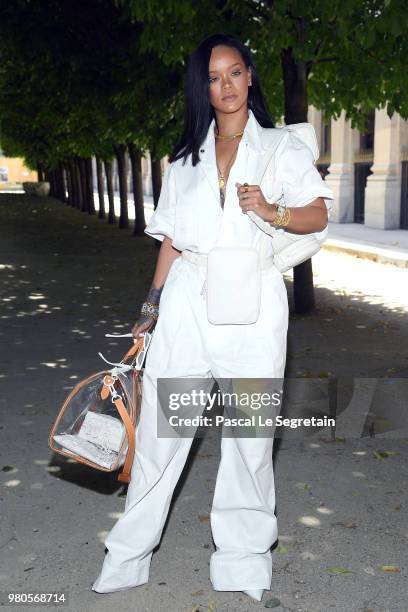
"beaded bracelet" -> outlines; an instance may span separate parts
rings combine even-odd
[[[157,319],[159,315],[159,305],[151,302],[144,302],[142,306],[141,313],[142,314],[147,315],[152,318]]]

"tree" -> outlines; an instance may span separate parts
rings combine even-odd
[[[115,222],[113,201],[111,160],[116,157],[119,171],[120,209],[119,227],[128,228],[127,175],[127,150],[131,156],[136,217],[135,235],[143,234],[145,225],[140,166],[144,150],[155,151],[155,165],[171,148],[175,133],[174,125],[178,118],[177,95],[181,87],[180,69],[169,70],[156,55],[140,52],[139,40],[143,30],[143,24],[131,21],[125,11],[110,0],[74,0],[68,4],[60,0],[45,0],[39,4],[26,0],[17,0],[2,11],[0,52],[4,60],[0,77],[0,123],[1,137],[10,155],[22,155],[28,164],[43,167],[52,184],[52,195],[66,197],[62,185],[66,174],[69,193],[68,202],[91,214],[95,212],[93,193],[91,158],[96,156],[99,201],[103,203],[102,166],[106,169],[109,204],[108,222]],[[160,191],[161,175],[157,173],[154,189],[156,195]]]

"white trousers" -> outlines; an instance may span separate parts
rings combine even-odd
[[[263,273],[260,317],[253,325],[213,325],[207,321],[205,301],[200,293],[204,279],[204,269],[180,257],[172,265],[161,295],[160,314],[146,358],[143,382],[143,396],[139,421],[136,431],[136,452],[124,512],[105,539],[108,550],[100,573],[92,587],[96,591],[107,592],[129,588],[148,582],[152,551],[160,540],[175,487],[185,464],[193,438],[161,438],[157,436],[157,378],[194,377],[208,379],[208,393],[217,378],[283,378],[285,364],[288,309],[286,289],[281,273],[274,267]],[[221,437],[221,455],[210,516],[212,533],[216,548],[210,559],[210,579],[214,589],[221,591],[239,591],[253,589],[271,589],[272,558],[270,549],[278,535],[275,507],[275,493],[272,454],[273,438]]]

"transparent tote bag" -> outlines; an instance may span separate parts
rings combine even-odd
[[[96,373],[79,382],[67,397],[49,434],[48,445],[54,451],[78,462],[103,471],[112,472],[124,466],[118,477],[119,481],[129,483],[131,479],[131,472],[135,451],[135,429],[137,425],[142,396],[143,362],[153,334],[146,333],[132,346],[119,363],[110,363],[99,353],[104,360],[114,366],[112,369]]]

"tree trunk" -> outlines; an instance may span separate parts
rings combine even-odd
[[[72,182],[71,165],[69,160],[66,160],[64,164],[66,173],[67,191],[67,204],[72,207],[73,205],[73,195]]]
[[[141,150],[132,143],[128,143],[128,147],[132,171],[132,179],[134,202],[135,213],[134,236],[143,236],[146,225],[144,210],[144,202],[142,178],[142,172],[141,161],[142,157]]]
[[[37,164],[37,168],[38,182],[41,182],[45,180],[44,175],[44,169],[43,164],[39,163]]]
[[[67,166],[65,162],[60,162],[61,169],[62,183],[63,194],[64,202],[68,204],[68,171]]]
[[[82,157],[78,157],[78,165],[80,182],[81,196],[81,212],[88,212],[87,192],[86,175],[85,159]]]
[[[76,208],[80,207],[79,201],[78,184],[77,170],[75,158],[71,158],[69,163],[71,180],[72,194],[72,206]]]
[[[46,180],[50,183],[50,190],[49,194],[52,198],[54,195],[54,185],[53,181],[52,170],[51,170],[47,168],[45,171],[46,176]]]
[[[285,111],[284,119],[286,125],[296,123],[307,122],[308,104],[307,87],[308,69],[305,61],[295,59],[292,48],[288,48],[281,51],[281,61],[283,74]],[[313,280],[312,260],[309,259],[293,268],[294,294],[294,307],[296,313],[303,314],[310,312],[315,308],[315,302]]]
[[[57,197],[57,193],[55,181],[55,173],[53,169],[46,169],[45,172],[46,176],[46,180],[50,183],[50,191],[49,195],[52,197]]]
[[[79,210],[84,210],[84,198],[82,180],[81,159],[78,155],[75,159],[75,172],[76,178],[77,196],[77,206]]]
[[[114,145],[114,149],[116,156],[118,168],[119,189],[120,197],[120,209],[119,228],[124,229],[129,228],[128,210],[127,193],[127,182],[126,159],[126,145]]]
[[[87,208],[89,214],[94,215],[96,211],[95,210],[94,198],[93,179],[92,158],[88,157],[90,158],[85,158],[86,179],[87,197]]]
[[[54,168],[51,171],[52,182],[53,188],[53,196],[58,199],[60,199],[58,180],[57,170],[58,169]]]
[[[104,163],[106,179],[109,206],[108,217],[108,224],[115,224],[116,222],[114,206],[113,178],[112,175],[112,162],[109,160],[105,160]]]
[[[100,219],[104,219],[106,215],[105,210],[104,190],[103,175],[103,167],[102,162],[100,158],[96,158],[96,162],[97,184],[98,193],[99,207],[99,211],[98,216]]]
[[[308,105],[307,86],[307,82],[308,72],[306,63],[302,60],[297,60],[293,55],[292,48],[282,50],[281,55],[284,85],[285,123],[287,124],[307,122]]]
[[[50,183],[50,190],[49,194],[51,197],[52,193],[52,190],[51,177],[49,169],[46,166],[44,169],[44,180]]]
[[[56,171],[57,183],[58,195],[59,199],[63,202],[66,202],[66,188],[65,183],[64,168],[62,162],[60,161],[57,166]]]
[[[89,205],[88,182],[88,171],[87,167],[86,158],[81,157],[81,182],[83,195],[83,199],[82,212],[89,212]]]

